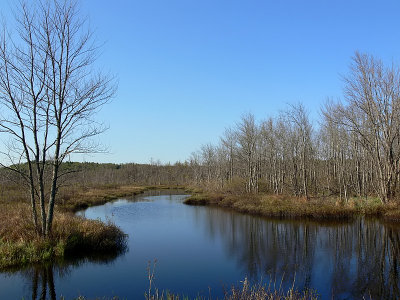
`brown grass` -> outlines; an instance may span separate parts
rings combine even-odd
[[[155,186],[122,185],[113,184],[111,185],[100,185],[88,187],[78,186],[73,187],[71,186],[67,187],[60,191],[58,198],[58,204],[61,209],[74,212],[91,206],[100,205],[119,198],[129,196],[133,196],[142,193],[147,190],[154,189],[179,189],[184,187],[176,186],[164,186],[166,185]]]
[[[75,211],[96,205],[100,205],[112,200],[122,197],[127,196],[133,196],[141,193],[150,188],[148,187],[141,187],[134,185],[104,185],[106,186],[86,187],[70,187],[61,191],[58,198],[58,202],[60,207],[66,210],[71,211]]]
[[[126,196],[133,196],[152,188],[163,189],[176,188],[178,187],[160,186],[155,187],[149,186],[125,185],[99,185],[90,187],[76,186],[68,186],[60,190],[57,200],[51,237],[45,240],[38,237],[34,228],[31,216],[31,211],[26,190],[17,186],[0,186],[0,268],[48,260],[62,257],[79,252],[84,252],[88,254],[95,254],[100,252],[121,251],[125,244],[125,236],[121,230],[112,224],[105,224],[99,221],[89,220],[75,216],[74,212],[91,206],[100,205],[115,199]]]
[[[100,205],[112,200],[122,197],[129,196],[133,196],[141,193],[149,189],[156,188],[149,186],[127,185],[108,184],[110,185],[101,185],[91,186],[75,185],[65,186],[60,189],[57,196],[57,203],[58,207],[66,211],[70,211],[75,212],[81,209],[96,205]],[[20,202],[29,203],[29,196],[27,192],[27,189],[22,186],[12,185],[0,185],[0,203],[22,203]],[[160,189],[171,188],[166,186],[159,186]]]
[[[297,219],[302,218],[317,220],[348,220],[353,218],[358,215],[379,217],[386,221],[400,221],[400,205],[395,203],[384,205],[376,198],[361,199],[353,198],[346,202],[340,201],[336,198],[313,198],[309,199],[279,195],[265,195],[267,194],[253,195],[245,194],[239,195],[224,193],[207,193],[205,194],[197,194],[187,199],[184,204],[195,205],[211,205],[229,208],[239,212],[276,218],[293,218]]]
[[[314,291],[310,290],[301,292],[297,290],[293,286],[287,291],[283,290],[282,287],[277,288],[271,284],[267,285],[263,284],[250,284],[246,277],[241,286],[233,286],[227,291],[225,293],[223,300],[314,300],[318,299],[318,295]],[[156,288],[145,293],[145,300],[188,300],[191,298],[184,296],[180,296],[167,291],[159,292]],[[194,300],[208,300],[219,299],[215,298],[211,296],[199,296],[192,299]],[[80,299],[84,300],[84,298]]]
[[[36,233],[31,220],[31,213],[29,205],[24,203],[17,203],[15,204],[4,204],[0,205],[0,268],[3,268],[30,263],[49,260],[66,256],[78,253],[85,253],[119,251],[124,250],[126,236],[118,227],[110,223],[106,224],[99,221],[89,220],[76,216],[71,213],[56,211],[54,216],[54,220],[51,237],[47,239],[40,238]]]

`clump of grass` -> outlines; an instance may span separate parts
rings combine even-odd
[[[58,258],[62,258],[69,255],[74,255],[78,253],[89,254],[102,252],[123,251],[126,246],[126,235],[117,227],[111,223],[106,224],[99,221],[89,220],[76,216],[70,213],[56,211],[54,217],[52,232],[50,237],[45,239],[38,236],[31,221],[30,209],[29,204],[19,203],[15,204],[1,205],[0,210],[0,268],[4,268],[31,263],[47,261]]]
[[[207,205],[220,205],[221,201],[225,199],[225,196],[222,194],[196,194],[191,196],[184,201],[185,204],[192,205],[200,205],[198,206]]]
[[[261,284],[257,284],[251,285],[246,277],[243,282],[241,287],[232,287],[230,291],[226,293],[224,299],[227,300],[268,300],[266,299],[275,300],[311,300],[318,299],[318,295],[312,290],[308,290],[301,292],[295,289],[293,285],[288,291],[284,291],[281,286],[277,289],[269,284],[270,285]]]

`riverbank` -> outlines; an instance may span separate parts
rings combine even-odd
[[[124,250],[126,236],[118,227],[111,223],[106,224],[96,220],[89,220],[76,216],[72,213],[57,211],[55,213],[51,236],[46,239],[39,237],[36,232],[31,220],[31,213],[29,205],[24,203],[19,203],[15,204],[0,204],[0,268],[5,268],[33,263],[49,261],[56,259],[61,259],[69,255],[83,254],[83,255],[101,252],[108,253],[120,252]]]
[[[203,193],[196,194],[186,199],[184,203],[190,205],[208,205],[222,207],[232,209],[239,212],[274,218],[280,218],[322,220],[351,220],[360,215],[365,216],[377,217],[384,221],[391,222],[400,222],[400,206],[396,203],[384,205],[377,198],[359,199],[353,198],[346,202],[340,201],[335,198],[313,198],[309,199],[292,197],[279,195],[268,195],[264,194],[256,195],[251,195],[247,194],[238,195],[219,193]]]
[[[131,197],[142,193],[148,190],[157,189],[185,189],[181,186],[168,186],[166,185],[154,186],[136,185],[109,184],[105,185],[94,185],[90,186],[78,185],[72,185],[64,187],[60,189],[57,196],[56,207],[62,211],[71,212],[75,212],[92,206],[101,205],[113,200],[123,197]],[[24,189],[16,185],[9,185],[7,186],[0,186],[0,204],[27,203],[29,198]]]
[[[56,205],[51,237],[44,239],[37,236],[31,218],[31,208],[23,194],[23,190],[11,189],[2,189],[0,201],[0,269],[63,258],[70,255],[88,255],[102,253],[112,253],[124,251],[126,236],[117,226],[111,223],[106,224],[100,221],[86,219],[75,215],[74,213],[91,206],[101,205],[113,200],[123,197],[131,197],[152,189],[172,189],[180,187],[160,186],[112,185],[101,185],[90,187],[69,187],[61,191]]]
[[[113,200],[123,197],[130,196],[135,196],[155,187],[148,186],[126,185],[101,185],[103,186],[84,187],[80,187],[70,188],[61,192],[59,196],[58,206],[61,210],[65,211],[74,212],[87,208],[91,206],[101,205]]]

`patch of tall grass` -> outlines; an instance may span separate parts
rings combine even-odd
[[[395,203],[384,205],[376,198],[351,198],[346,201],[342,201],[334,197],[326,198],[313,198],[309,199],[298,197],[293,197],[281,195],[258,194],[260,195],[245,194],[215,193],[204,193],[194,195],[185,200],[184,204],[195,205],[211,205],[229,208],[239,212],[276,218],[287,218],[298,219],[303,218],[315,220],[350,220],[359,215],[379,217],[387,221],[400,221],[400,205]]]
[[[126,246],[126,236],[118,227],[111,223],[106,224],[96,220],[89,220],[76,216],[71,213],[56,211],[55,213],[51,236],[45,239],[38,236],[32,223],[31,216],[30,205],[23,203],[17,203],[13,204],[4,204],[0,205],[0,268],[4,268],[31,263],[47,261],[58,258],[79,253],[93,253],[119,251],[123,251]]]

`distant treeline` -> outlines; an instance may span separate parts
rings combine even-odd
[[[144,185],[184,185],[190,182],[189,168],[188,163],[162,164],[159,162],[152,162],[148,164],[127,163],[122,164],[84,162],[63,162],[60,166],[60,172],[62,175],[59,186],[61,188],[73,185],[77,186],[92,187],[103,185],[129,185],[133,184]],[[3,185],[12,184],[26,184],[21,176],[12,171],[1,167],[0,172],[0,180]],[[21,169],[27,168],[26,164],[17,165],[12,166],[14,170],[16,168]],[[50,177],[51,173],[47,172],[44,177]],[[49,160],[48,164],[53,163]]]

